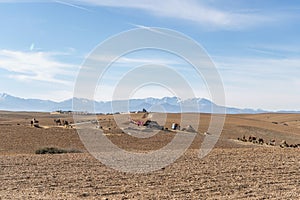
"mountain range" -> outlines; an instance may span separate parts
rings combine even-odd
[[[60,110],[67,111],[73,111],[73,104],[76,111],[92,112],[101,113],[113,113],[117,112],[140,111],[143,109],[153,112],[163,112],[174,113],[185,112],[218,113],[225,109],[226,113],[231,114],[247,113],[251,114],[269,112],[264,110],[244,109],[220,106],[205,98],[194,98],[185,100],[181,100],[176,97],[152,98],[137,99],[109,101],[99,101],[77,98],[72,98],[64,101],[58,102],[48,100],[32,99],[26,99],[17,97],[4,93],[0,94],[0,110],[19,111],[35,111],[48,112]],[[281,111],[285,113],[290,111]],[[92,104],[94,107],[90,108]]]

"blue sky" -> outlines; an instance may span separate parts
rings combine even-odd
[[[74,83],[81,65],[89,54],[97,45],[113,35],[138,27],[161,27],[175,30],[187,35],[202,45],[215,64],[220,74],[224,84],[227,106],[258,108],[273,110],[285,109],[290,110],[300,110],[300,78],[300,1],[265,0],[233,0],[181,1],[177,0],[155,1],[138,1],[126,0],[122,1],[80,0],[40,1],[0,0],[0,92],[26,98],[38,98],[58,101],[73,97]],[[110,70],[96,95],[98,100],[110,100],[113,86],[117,81],[116,77],[120,76],[121,66],[130,67],[136,64],[152,63],[174,65],[194,86],[195,94],[200,97],[210,98],[209,92],[202,81],[197,81],[189,71],[189,66],[179,59],[160,52],[150,52],[144,51],[131,54],[121,60]],[[149,96],[160,97],[173,94],[160,90],[155,86],[137,92],[133,97],[144,97]]]

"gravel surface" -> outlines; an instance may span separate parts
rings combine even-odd
[[[216,149],[204,159],[198,159],[198,151],[190,150],[173,164],[163,169],[147,174],[135,174],[116,171],[105,166],[88,154],[38,155],[13,155],[0,157],[1,180],[0,191],[1,199],[126,199],[300,199],[300,159],[299,155],[300,150],[272,148],[259,148],[255,149],[247,148],[245,149]]]
[[[28,113],[0,112],[0,199],[120,199],[296,199],[300,199],[300,148],[279,148],[279,141],[284,139],[290,144],[300,144],[300,115],[284,114],[238,115],[228,115],[223,131],[213,151],[203,158],[199,159],[199,148],[204,139],[210,119],[210,115],[201,114],[200,125],[198,132],[190,148],[175,162],[161,169],[144,174],[122,172],[108,167],[90,155],[82,143],[75,129],[58,127],[54,124],[53,119],[60,118],[71,121],[71,115],[59,115],[55,116],[44,113]],[[122,132],[113,121],[113,116],[99,116],[105,134],[113,144],[127,151],[145,153],[160,149],[174,139],[176,132],[161,132],[148,138],[136,138]],[[53,147],[79,150],[84,153],[35,155],[35,151],[42,147]],[[244,135],[248,136],[253,135],[263,138],[267,141],[271,139],[276,139],[276,147],[236,141]],[[165,126],[170,128],[173,122],[178,123],[179,115],[169,114]],[[153,167],[172,154],[164,154],[164,158],[157,156],[146,166]],[[40,122],[41,128],[30,127],[29,122],[32,117],[36,117]],[[107,152],[107,155],[115,156],[116,152]],[[125,166],[134,166],[131,162]],[[175,148],[174,153],[180,149]]]

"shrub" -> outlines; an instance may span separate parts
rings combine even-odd
[[[63,149],[55,147],[43,147],[45,148],[41,148],[35,151],[36,154],[55,154],[70,153],[83,153],[79,150],[73,149]]]

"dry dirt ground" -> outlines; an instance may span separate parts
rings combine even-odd
[[[300,115],[292,114],[228,115],[221,135],[214,149],[206,157],[199,159],[199,148],[204,139],[211,116],[207,114],[200,114],[200,125],[195,140],[185,154],[172,164],[162,169],[145,174],[129,173],[122,172],[109,168],[94,158],[87,152],[78,135],[75,128],[69,128],[57,127],[52,120],[59,118],[74,122],[71,115],[51,115],[47,113],[17,112],[8,112],[0,111],[0,199],[300,199],[300,148],[279,148],[279,141],[286,140],[288,144],[300,144]],[[98,119],[108,138],[119,147],[128,151],[153,151],[161,148],[171,141],[177,133],[169,131],[162,131],[149,138],[136,138],[122,132],[115,123],[113,115],[100,115]],[[79,150],[84,153],[46,155],[36,155],[34,151],[43,147],[54,147]],[[246,138],[251,135],[267,140],[276,139],[276,146],[262,145],[238,141],[244,134]],[[173,122],[179,122],[180,114],[168,114],[164,126],[170,129]],[[30,120],[34,117],[39,120],[41,128],[30,127]],[[137,119],[142,117],[138,114],[131,117]],[[195,115],[190,115],[191,121],[195,119]]]

